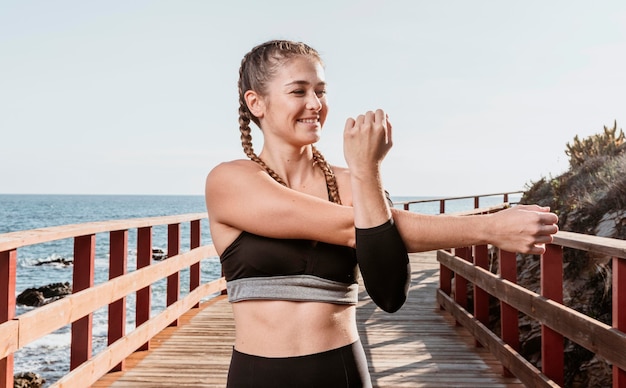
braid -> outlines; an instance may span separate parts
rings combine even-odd
[[[342,204],[339,193],[337,185],[336,177],[329,163],[325,159],[321,153],[312,145],[314,163],[318,165],[324,174],[326,181],[327,188],[329,196],[333,203]]]
[[[317,51],[303,43],[277,40],[264,43],[252,49],[242,60],[239,72],[238,88],[239,96],[239,127],[241,134],[241,141],[244,152],[250,159],[260,165],[274,180],[283,185],[287,186],[283,179],[262,160],[255,153],[252,144],[250,120],[259,126],[259,120],[250,112],[244,97],[246,91],[253,90],[262,95],[266,90],[266,84],[274,75],[280,65],[289,59],[298,56],[308,56],[316,59],[321,63],[322,61]],[[324,174],[329,197],[334,203],[341,204],[335,175],[331,167],[317,149],[312,146],[314,164],[318,165]]]
[[[240,116],[239,118],[242,146],[246,155],[253,161],[257,163],[266,170],[267,173],[275,180],[282,185],[287,186],[286,184],[275,171],[274,171],[262,160],[258,157],[254,151],[253,146],[251,140],[251,130],[249,126],[250,119],[247,116],[247,112],[242,112],[242,109],[240,107]]]
[[[239,88],[239,126],[241,134],[241,143],[245,154],[253,161],[257,163],[266,170],[267,173],[280,184],[287,186],[285,182],[280,177],[280,176],[262,161],[254,151],[252,143],[251,130],[249,125],[252,117],[254,118],[249,110],[245,101],[244,94],[245,93],[243,83],[245,79],[244,70],[246,67],[248,56],[245,56],[242,62],[239,73],[238,90]]]

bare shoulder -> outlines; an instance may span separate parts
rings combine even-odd
[[[351,206],[352,204],[352,192],[350,176],[350,170],[346,167],[332,166],[333,171],[335,175],[342,202],[344,205]]]
[[[230,197],[231,193],[241,190],[245,190],[246,186],[250,187],[255,180],[251,178],[256,174],[263,171],[261,167],[256,163],[252,161],[243,159],[239,159],[221,163],[214,167],[207,175],[205,185],[205,196],[208,204],[210,199],[212,204],[219,204],[218,200],[226,199]]]
[[[210,185],[217,184],[221,185],[226,182],[236,180],[245,177],[246,174],[254,173],[261,170],[260,166],[252,161],[243,159],[239,159],[230,161],[223,162],[214,167],[208,174],[206,183],[208,188]]]
[[[234,160],[223,162],[214,167],[210,172],[209,175],[214,174],[235,173],[240,172],[249,171],[253,169],[257,170],[261,167],[256,163],[247,159],[238,159]]]

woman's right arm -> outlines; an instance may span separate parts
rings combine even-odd
[[[213,240],[217,250],[221,252],[243,230],[252,233],[273,238],[288,238],[316,240],[339,245],[355,246],[353,207],[339,205],[284,187],[275,181],[255,163],[247,160],[236,160],[218,165],[208,175],[205,188],[205,197]]]

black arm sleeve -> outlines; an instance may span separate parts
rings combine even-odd
[[[380,226],[364,229],[356,228],[356,254],[364,284],[368,293],[377,306],[387,312],[392,313],[400,309],[406,300],[410,281],[410,265],[407,250],[392,218]]]

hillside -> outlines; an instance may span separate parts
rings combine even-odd
[[[604,127],[604,132],[581,140],[576,136],[572,142],[567,144],[565,153],[569,156],[570,169],[558,177],[545,178],[530,184],[522,199],[521,203],[535,203],[549,207],[559,215],[559,226],[561,230],[626,240],[626,144],[623,131],[615,124],[613,128]],[[611,321],[611,261],[609,257],[591,257],[586,252],[564,249],[564,304],[610,325]],[[607,364],[576,344],[566,341],[565,370],[566,387],[611,386],[611,369]],[[537,366],[540,362],[540,326],[521,316],[520,325],[522,354]],[[532,290],[539,292],[539,257],[519,255],[518,260],[519,283]]]

